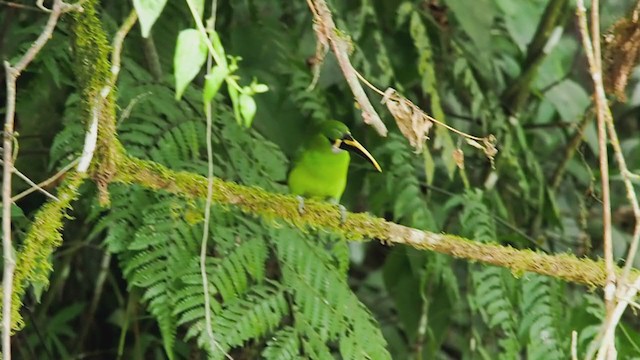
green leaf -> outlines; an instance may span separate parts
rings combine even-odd
[[[133,0],[133,4],[138,16],[140,24],[142,35],[145,39],[149,36],[151,28],[156,21],[163,10],[166,4],[167,0]]]
[[[569,122],[577,122],[583,116],[584,112],[591,102],[591,98],[584,89],[573,80],[565,80],[548,90],[545,94],[545,98],[554,105],[563,120]]]
[[[187,0],[189,1],[193,4],[197,12],[200,16],[200,20],[202,20],[204,13],[205,7],[204,0]]]
[[[227,86],[229,95],[232,102],[234,114],[236,120],[239,126],[240,125],[242,124],[242,120],[239,108],[239,100],[238,98],[239,94],[237,88],[233,85],[237,85],[236,84],[228,79],[227,80]]]
[[[477,48],[483,49],[484,52],[491,47],[491,29],[494,17],[494,9],[491,0],[479,0],[471,3],[464,0],[446,0],[445,3],[451,9],[462,28],[475,44]]]
[[[179,32],[174,59],[174,70],[176,85],[176,99],[179,100],[187,86],[199,72],[206,59],[207,51],[206,44],[201,35],[196,29],[187,29]]]
[[[218,92],[222,84],[222,83],[229,73],[228,68],[224,67],[218,65],[212,68],[211,72],[205,76],[205,84],[203,94],[203,99],[205,104],[209,103]]]
[[[268,91],[269,89],[268,85],[256,83],[252,83],[251,85],[251,89],[253,93],[264,93]]]
[[[433,184],[433,183],[435,171],[435,163],[433,158],[428,148],[429,147],[424,147],[423,150],[424,165],[425,169],[425,174],[427,181],[428,186]]]
[[[250,127],[251,125],[257,110],[257,107],[255,101],[252,96],[246,93],[242,93],[239,97],[239,109],[243,119],[243,125],[246,127]]]
[[[522,1],[496,0],[496,4],[502,12],[505,26],[511,37],[521,50],[525,50],[527,45],[532,39],[544,10],[544,6],[547,2],[535,1]]]
[[[214,31],[210,36],[210,41],[211,39],[212,46],[217,55],[219,55],[219,58],[221,62],[219,65],[226,67],[227,67],[226,56],[225,51],[218,34]],[[231,73],[235,70],[231,69]]]

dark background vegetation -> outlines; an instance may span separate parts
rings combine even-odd
[[[283,193],[289,161],[311,125],[331,117],[345,122],[378,160],[385,172],[374,174],[360,158],[353,161],[343,203],[351,211],[366,211],[409,226],[551,253],[567,252],[598,259],[602,249],[596,133],[589,78],[577,28],[573,2],[561,0],[330,1],[337,26],[351,37],[353,65],[378,88],[394,87],[427,112],[461,131],[480,136],[495,134],[499,151],[494,164],[452,132],[433,132],[425,150],[417,155],[398,131],[393,119],[370,93],[391,134],[384,139],[363,123],[332,53],[325,58],[317,86],[309,91],[316,41],[306,1],[246,0],[218,2],[216,25],[227,53],[241,57],[239,74],[245,83],[255,77],[271,91],[256,96],[258,110],[251,130],[236,125],[225,90],[215,99],[214,140],[214,176]],[[599,292],[533,274],[520,274],[398,246],[388,247],[375,242],[348,245],[316,229],[305,234],[214,206],[210,255],[216,303],[215,332],[224,348],[236,359],[349,357],[345,339],[353,336],[355,348],[376,349],[375,358],[456,359],[568,359],[572,329],[579,332],[578,349],[583,354],[602,320],[603,306]],[[15,357],[24,359],[205,358],[197,270],[203,205],[133,186],[111,185],[111,208],[100,207],[95,186],[86,182],[64,229],[64,243],[50,258],[54,268],[47,290],[35,285],[24,300],[25,328],[13,337]],[[185,2],[169,0],[149,39],[142,38],[137,24],[126,39],[117,89],[119,138],[131,154],[178,169],[206,174],[206,153],[200,75],[179,103],[173,98],[173,57],[178,31],[194,26]],[[71,16],[65,14],[45,48],[19,80],[16,122],[20,145],[16,167],[38,183],[78,156],[87,122],[80,111],[71,36]],[[12,59],[23,53],[44,26],[46,14],[0,2],[0,58]],[[623,99],[614,99],[614,116],[628,164],[637,171],[640,157],[638,72],[633,71]],[[633,222],[621,182],[612,182],[615,258],[625,255]],[[634,314],[626,316],[616,334],[620,359],[640,356],[640,322]],[[17,201],[13,231],[19,245],[33,215],[47,199],[36,193]],[[98,10],[105,30],[112,37],[133,6],[128,1],[103,1]],[[632,11],[629,0],[602,3],[602,29],[607,29]],[[465,153],[464,171],[457,167],[451,152],[459,146]],[[543,51],[556,27],[563,32],[556,45]],[[352,313],[339,313],[344,302],[359,308]],[[300,283],[317,281],[324,284],[302,289]],[[14,194],[29,187],[15,180]],[[336,307],[323,308],[323,298]],[[316,334],[325,327],[331,334]]]

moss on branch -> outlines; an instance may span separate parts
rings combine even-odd
[[[260,188],[245,186],[215,178],[212,202],[225,206],[234,206],[246,213],[259,216],[269,221],[284,221],[304,231],[309,228],[321,228],[339,235],[349,240],[375,239],[388,244],[405,244],[418,249],[433,251],[459,258],[507,268],[516,276],[529,271],[592,287],[602,287],[605,283],[606,275],[603,262],[584,258],[580,259],[571,254],[550,255],[530,250],[522,250],[496,244],[484,244],[454,235],[429,232],[403,226],[363,213],[348,213],[344,224],[340,224],[340,218],[335,205],[310,200],[306,202],[304,215],[298,212],[298,202],[294,196],[270,193]],[[207,182],[205,177],[190,173],[173,171],[159,164],[126,156],[118,165],[115,181],[131,184],[139,184],[154,190],[163,190],[189,198],[202,198],[206,196]],[[637,271],[634,276],[640,275]]]
[[[59,187],[57,195],[59,201],[50,201],[41,208],[36,215],[25,238],[24,242],[17,255],[12,298],[12,329],[19,330],[25,325],[19,312],[26,289],[32,284],[38,284],[46,288],[49,280],[49,275],[52,270],[52,265],[50,261],[50,257],[54,250],[62,244],[62,234],[63,222],[67,215],[67,211],[71,209],[71,202],[77,198],[77,190],[85,178],[81,173],[73,172],[67,176],[65,180]]]
[[[115,85],[110,82],[112,71],[109,56],[112,50],[95,8],[97,0],[90,0],[83,4],[83,12],[74,12],[73,37],[74,60],[75,64],[74,71],[78,85],[82,93],[83,111],[89,125],[94,119],[98,121],[98,138],[93,162],[92,175],[97,184],[100,191],[100,199],[103,204],[108,203],[107,186],[113,174],[118,156],[125,151],[117,139],[116,124]]]

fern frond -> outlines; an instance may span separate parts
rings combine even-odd
[[[400,134],[390,132],[388,140],[383,145],[375,150],[375,156],[383,163],[389,164],[389,170],[383,173],[383,177],[378,176],[371,179],[371,207],[376,213],[383,214],[387,208],[392,210],[394,221],[420,228],[435,230],[436,226],[433,222],[433,218],[427,206],[421,187],[421,183],[418,173],[417,157],[413,153],[406,141]]]
[[[512,302],[510,293],[514,280],[510,273],[501,268],[486,266],[479,266],[470,273],[475,293],[468,298],[472,309],[480,313],[485,324],[492,330],[500,329],[501,335],[497,342],[501,350],[501,358],[510,359],[517,357],[521,347],[517,334],[517,313]],[[464,207],[460,216],[463,232],[472,236],[480,242],[492,242],[497,240],[495,222],[483,200],[483,191],[477,190],[467,192],[464,196]]]
[[[276,244],[277,255],[281,263],[283,282],[289,290],[298,309],[294,315],[296,324],[307,324],[302,329],[306,329],[305,336],[324,343],[337,341],[346,337],[350,339],[343,348],[350,354],[341,353],[345,356],[356,354],[359,358],[386,359],[391,358],[386,349],[386,343],[373,317],[352,292],[335,267],[324,261],[317,254],[317,249],[306,239],[289,232],[283,231]]]
[[[297,104],[303,114],[309,116],[317,122],[321,122],[326,120],[332,118],[328,112],[329,106],[327,100],[323,94],[315,89],[309,91],[308,88],[312,81],[312,77],[311,74],[295,67],[291,67],[290,73],[291,75],[291,81],[289,85],[288,92],[292,97],[293,101]]]
[[[551,286],[549,278],[529,273],[522,281],[522,293],[520,307],[522,318],[519,327],[519,333],[528,337],[527,353],[529,359],[564,359],[568,356],[563,350],[568,344],[565,340],[568,336],[561,336],[558,331],[558,325],[561,321],[562,315],[562,299],[557,295],[561,290]]]
[[[261,355],[267,360],[285,360],[302,359],[300,352],[300,343],[299,336],[296,329],[287,326],[274,333],[270,340],[267,341],[267,345]]]
[[[82,150],[82,142],[78,139],[83,139],[86,125],[82,123],[81,102],[80,97],[75,93],[70,95],[65,103],[64,122],[64,129],[56,134],[50,149],[50,167],[62,167],[78,156]]]
[[[213,326],[220,339],[230,347],[242,345],[246,341],[250,339],[259,339],[269,333],[279,325],[285,315],[287,315],[289,310],[285,297],[284,289],[273,281],[264,285],[254,286],[246,296],[233,302],[229,302],[215,318]]]
[[[302,320],[300,314],[294,313],[296,328],[300,329],[301,336],[302,348],[306,358],[310,359],[327,360],[333,360],[334,358],[326,342],[326,341],[318,331],[307,323]]]

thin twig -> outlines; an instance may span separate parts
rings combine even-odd
[[[41,185],[35,183],[25,175],[18,170],[14,166],[13,171],[14,175],[15,174],[32,187],[24,191],[29,193],[36,191],[40,191],[46,196],[54,200],[59,201],[59,199],[44,189],[43,189]],[[11,200],[13,203],[20,198],[14,197]],[[4,160],[0,160],[0,164],[4,164]]]
[[[80,158],[76,158],[76,159],[67,165],[55,174],[47,179],[37,184],[29,189],[25,190],[12,198],[12,201],[15,202],[37,190],[44,192],[46,194],[48,194],[44,188],[55,181],[60,177],[66,173],[75,166],[78,162]],[[50,194],[55,200],[59,201],[60,200]]]
[[[134,107],[142,100],[146,97],[153,94],[153,92],[149,91],[139,94],[134,98],[133,98],[122,112],[120,115],[119,119],[118,119],[116,127],[119,127],[123,122],[129,118]]]
[[[211,213],[211,200],[213,192],[213,166],[212,157],[213,157],[211,140],[212,126],[212,105],[208,103],[205,107],[207,147],[208,168],[207,179],[207,193],[204,212],[204,221],[203,232],[201,241],[200,262],[200,267],[202,282],[204,301],[204,306],[206,329],[207,334],[211,351],[213,352],[220,347],[215,338],[213,331],[212,317],[210,303],[210,298],[209,285],[206,268],[207,250],[207,241],[210,234],[209,228]],[[210,70],[210,60],[207,61],[208,73]]]
[[[577,10],[580,28],[589,64],[589,69],[594,85],[594,93],[598,126],[598,135],[602,188],[603,211],[604,249],[605,266],[607,273],[607,283],[604,289],[606,310],[606,316],[599,335],[600,345],[597,356],[597,360],[615,359],[617,353],[613,336],[621,314],[617,316],[616,311],[624,311],[628,303],[624,300],[619,301],[616,307],[616,291],[620,293],[630,290],[626,284],[627,278],[637,249],[640,236],[640,210],[631,179],[613,123],[612,115],[607,101],[602,78],[602,66],[600,44],[599,9],[599,0],[593,0],[591,11],[591,34],[589,38],[586,20],[586,12],[583,0],[579,0]],[[633,238],[622,279],[618,282],[618,286],[616,290],[616,275],[614,270],[612,245],[611,222],[607,153],[607,141],[609,137],[612,142],[615,156],[621,171],[628,198],[632,205],[636,221]],[[624,303],[621,310],[620,305]]]
[[[315,24],[314,30],[320,43],[329,45],[333,51],[344,76],[356,100],[362,111],[362,116],[365,123],[371,125],[382,136],[386,136],[388,131],[384,124],[370,102],[363,88],[358,80],[357,73],[349,59],[350,44],[336,27],[329,9],[324,0],[308,0],[307,2],[313,15]]]
[[[11,190],[12,184],[11,177],[13,170],[13,155],[14,127],[16,96],[16,82],[21,73],[29,64],[52,36],[53,32],[63,8],[63,2],[59,0],[54,0],[52,11],[43,30],[27,51],[13,67],[8,61],[3,62],[6,73],[6,87],[7,91],[6,100],[6,112],[4,128],[3,151],[2,222],[3,240],[3,257],[4,261],[3,280],[2,325],[2,349],[3,359],[11,360],[11,324],[12,308],[11,304],[12,298],[15,264],[11,235]]]
[[[630,273],[638,250],[640,239],[640,205],[633,185],[633,181],[637,176],[628,169],[617,134],[610,108],[607,106],[604,110],[606,111],[605,116],[606,123],[608,130],[608,135],[611,142],[615,157],[619,167],[626,192],[627,198],[632,207],[635,221],[633,233],[623,272],[618,281],[617,297],[619,301],[617,306],[605,323],[606,328],[598,355],[598,359],[604,359],[606,355],[610,359],[615,359],[616,355],[615,344],[613,337],[617,325],[622,314],[616,312],[623,312],[628,304],[635,304],[629,295],[632,291],[634,297],[638,290],[637,287],[640,286],[640,278],[633,286],[628,286]]]
[[[640,277],[637,277],[632,285],[627,287],[622,296],[618,297],[618,302],[611,315],[611,317],[606,325],[604,333],[602,337],[600,349],[598,351],[598,355],[597,359],[615,359],[616,354],[616,350],[614,346],[615,341],[614,337],[616,328],[626,308],[629,304],[629,299],[635,298],[640,288]]]
[[[8,1],[4,1],[0,0],[0,5],[4,5],[8,7],[12,8],[41,12],[43,11],[37,7],[35,7],[18,3]]]
[[[382,96],[382,103],[386,104],[396,121],[402,133],[416,149],[420,149],[432,124],[443,127],[452,132],[463,137],[468,144],[484,151],[485,154],[492,162],[497,152],[495,145],[495,137],[491,135],[482,138],[465,133],[446,124],[429,115],[412,102],[397,93],[395,89],[389,88],[384,92],[372,84],[360,74],[356,70],[356,76],[367,86],[375,92]],[[411,122],[410,130],[404,131],[400,123]],[[418,127],[423,130],[417,131]],[[421,122],[423,125],[416,125]]]
[[[471,135],[458,130],[434,118],[418,108],[416,108],[421,112],[423,116],[437,125],[441,126],[452,132],[461,136],[468,139],[479,141],[486,140],[483,138]],[[358,72],[356,70],[356,76],[368,87],[380,95],[384,97],[387,95],[382,91],[372,84]],[[388,99],[398,101],[404,100],[396,95],[393,95]]]
[[[25,175],[23,174],[14,167],[13,169],[13,173],[14,173],[29,185],[31,186],[31,188],[24,191],[39,191],[51,199],[56,200],[54,201],[59,201],[59,199],[55,196],[50,193],[34,182]],[[16,201],[13,197],[12,202]]]
[[[117,80],[121,67],[121,55],[123,43],[128,33],[135,24],[137,20],[137,14],[135,10],[132,10],[121,26],[117,32],[114,37],[113,44],[113,49],[111,57],[111,71],[112,75],[111,80],[111,86],[114,86]]]
[[[627,255],[623,273],[618,284],[625,284],[627,281],[637,253],[640,240],[640,207],[636,193],[632,181],[633,175],[629,170],[626,163],[612,118],[610,115],[607,119],[608,132],[616,160],[621,171],[621,175],[625,186],[627,198],[632,207],[635,220],[634,228],[630,247]]]

